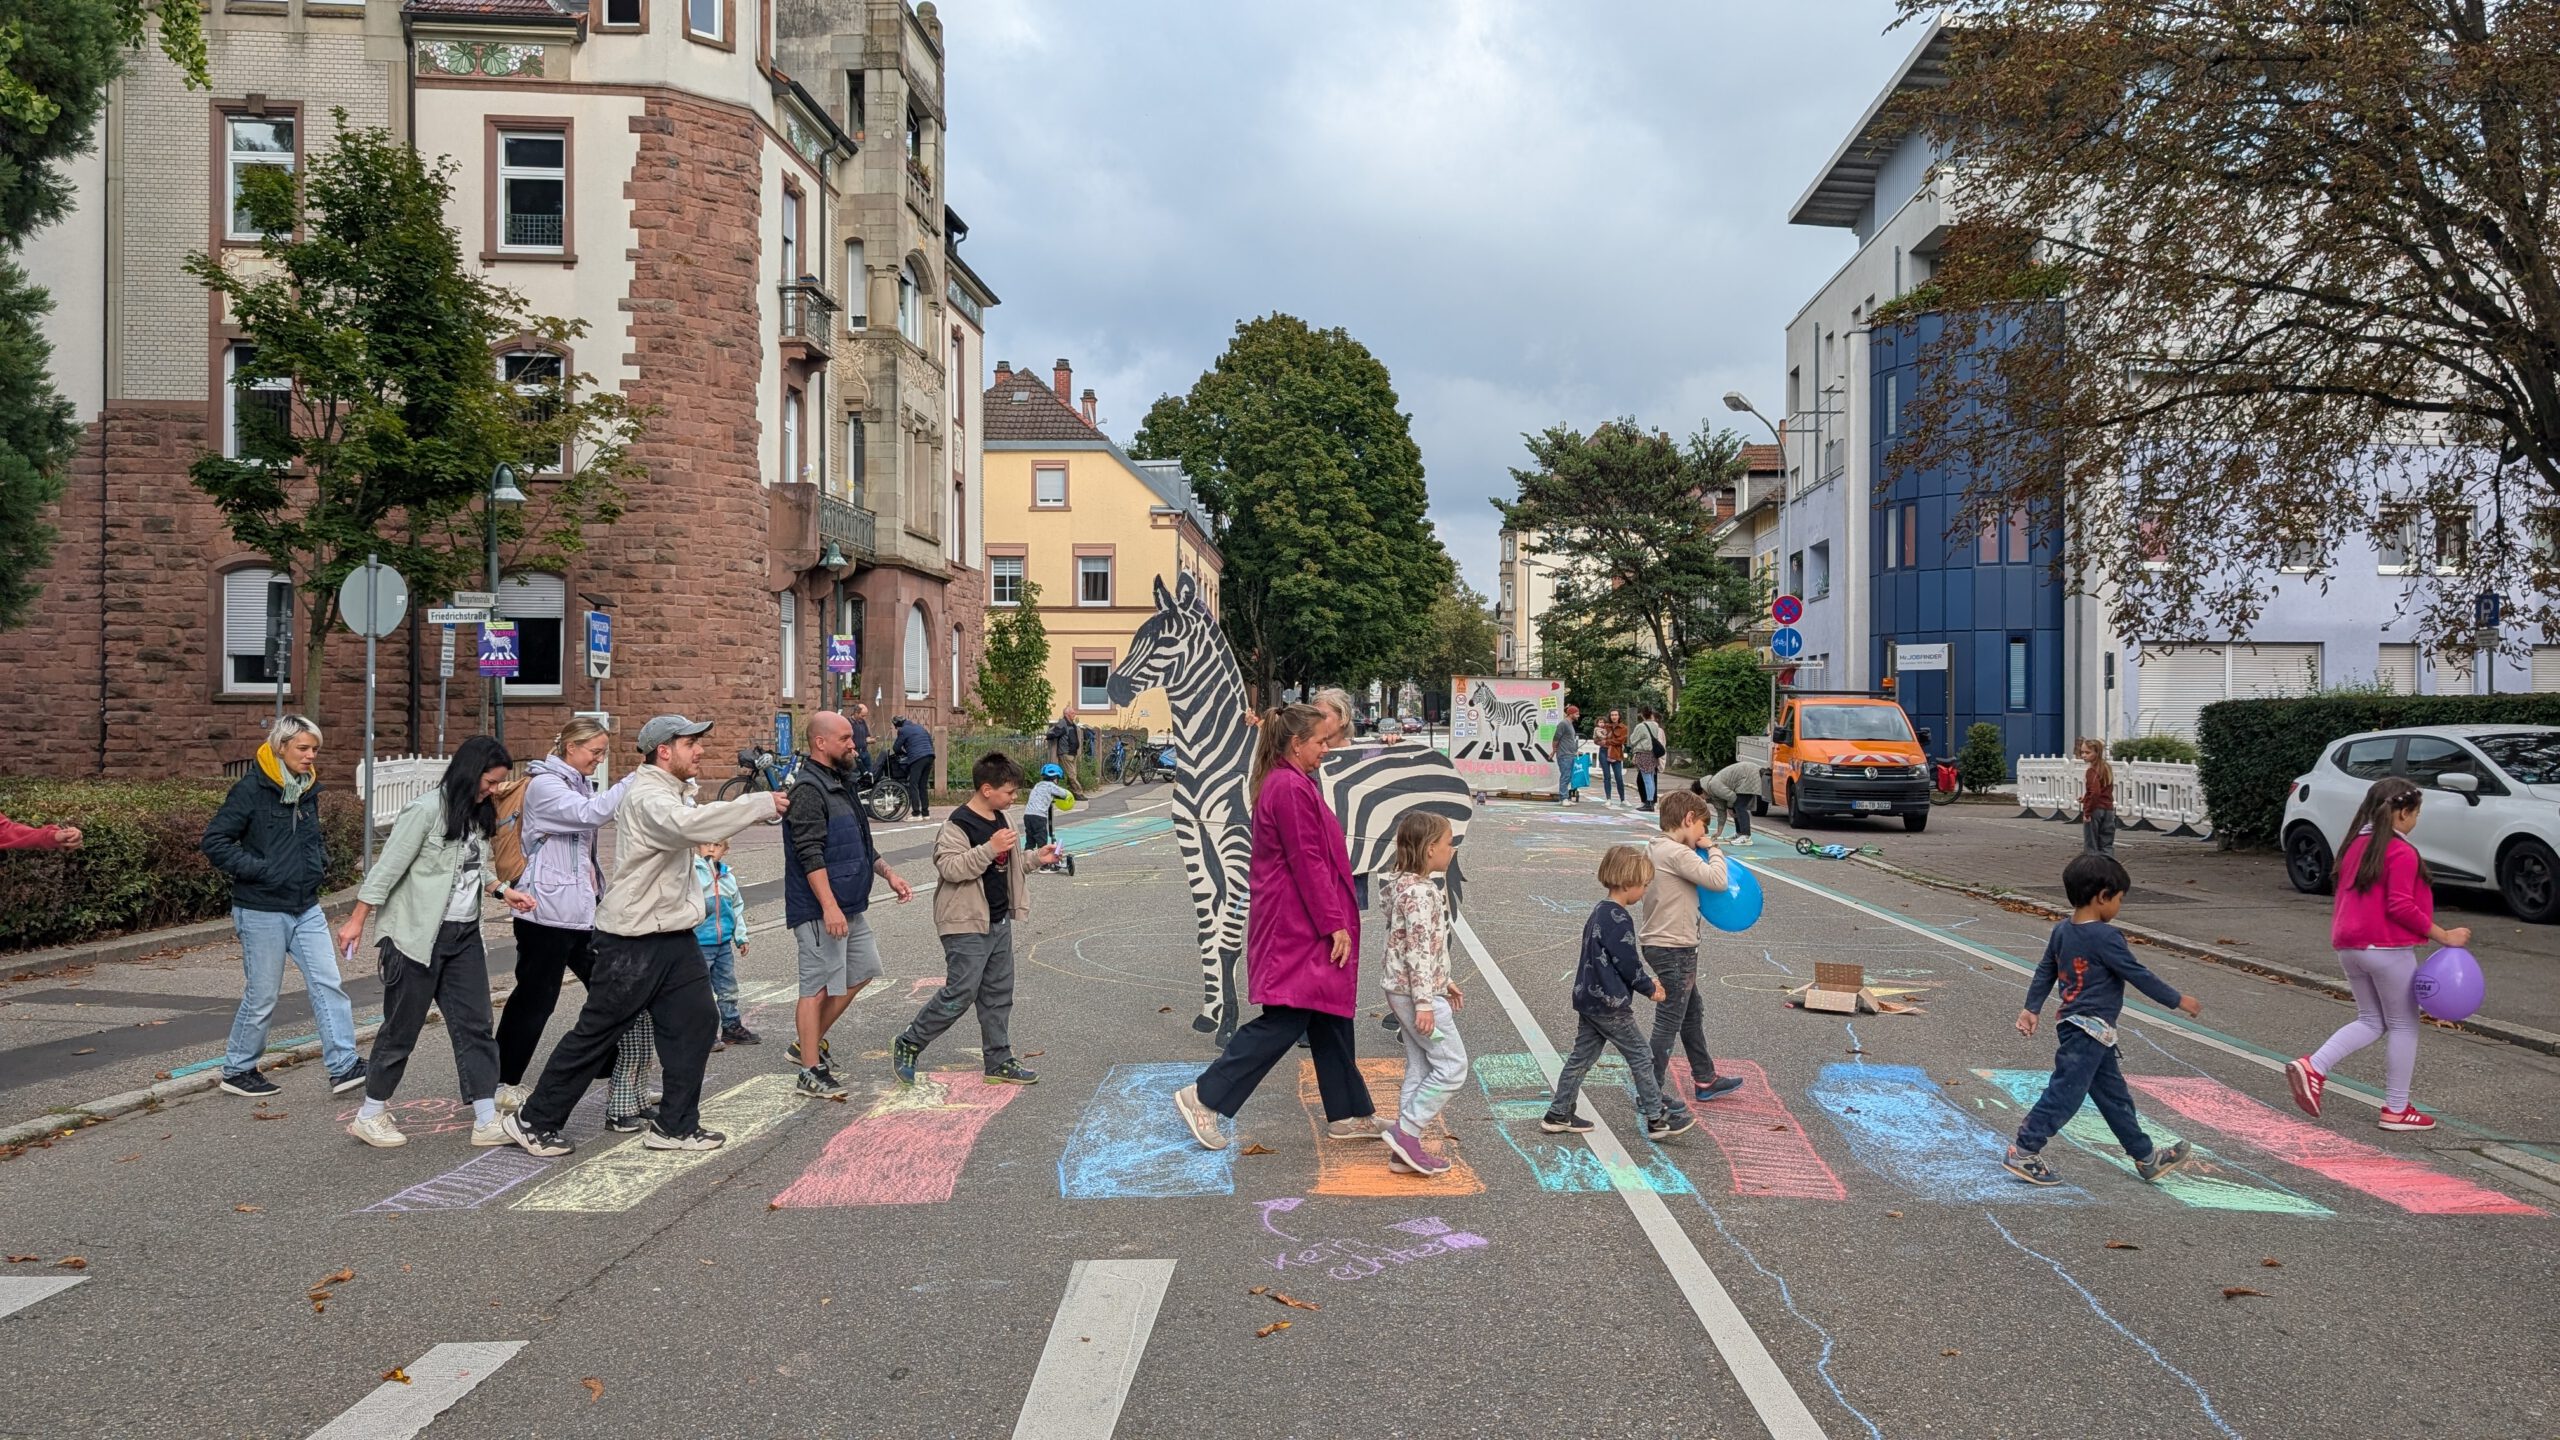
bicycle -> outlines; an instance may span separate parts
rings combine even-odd
[[[753,793],[787,790],[796,772],[800,757],[796,754],[786,756],[778,754],[770,741],[760,739],[753,746],[736,752],[741,771],[724,782],[717,793],[717,799],[724,801]]]

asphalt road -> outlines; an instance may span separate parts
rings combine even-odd
[[[33,1435],[376,1436],[435,1436],[1090,1436],[1131,1435],[2548,1436],[2558,1432],[2552,1294],[2560,1146],[2551,1058],[2440,1032],[2423,1037],[2418,1098],[2447,1121],[2431,1135],[2381,1133],[2351,1087],[2379,1082],[2378,1049],[2346,1064],[2316,1125],[2292,1111],[2276,1068],[2345,1017],[2331,999],[2152,951],[2145,958],[2205,1004],[2197,1022],[2129,1014],[2123,1051],[2147,1120],[2210,1153],[2184,1185],[2154,1189],[2067,1136],[2049,1150],[2070,1186],[2031,1191],[1998,1169],[1996,1150],[2052,1055],[2010,1028],[2044,922],[1763,843],[1766,915],[1706,949],[1709,1040],[1724,1068],[1752,1080],[1696,1134],[1654,1148],[1635,1138],[1624,1088],[1595,1082],[1587,1105],[1633,1152],[1615,1172],[1535,1129],[1542,1049],[1571,1039],[1568,976],[1599,850],[1647,818],[1605,809],[1494,805],[1470,833],[1463,1031],[1477,1065],[1449,1115],[1465,1173],[1433,1183],[1388,1174],[1378,1147],[1322,1141],[1285,1065],[1243,1111],[1236,1148],[1215,1157],[1181,1145],[1160,1096],[1206,1060],[1189,905],[1161,814],[1113,802],[1085,822],[1078,877],[1037,877],[1014,1038],[1043,1083],[1012,1091],[979,1085],[969,1019],[926,1055],[942,1087],[896,1088],[884,1049],[941,970],[926,904],[875,906],[891,971],[838,1027],[837,1051],[856,1092],[844,1106],[782,1097],[790,952],[763,944],[744,971],[770,1043],[711,1057],[712,1120],[738,1137],[711,1156],[644,1157],[583,1110],[564,1161],[469,1150],[443,1042],[424,1039],[398,1109],[412,1144],[375,1152],[337,1131],[352,1106],[303,1068],[266,1109],[218,1095],[115,1121],[0,1166],[0,1249],[37,1260],[0,1264],[0,1433]],[[1787,1008],[1782,993],[1823,960],[1859,962],[1925,1013],[1837,1018]],[[1384,1105],[1400,1065],[1394,1038],[1363,1019]],[[753,919],[777,923],[779,902],[750,889]]]

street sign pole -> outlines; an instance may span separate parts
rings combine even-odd
[[[439,652],[437,730],[437,755],[445,756],[447,707],[449,679],[455,656],[455,640],[454,627],[447,625],[440,627],[442,634]]]
[[[365,627],[366,639],[364,768],[362,846],[362,867],[369,872],[373,853],[373,800],[376,787],[375,760],[375,738],[377,671],[376,667],[379,626],[379,563],[377,554],[369,553],[366,562],[367,623]]]

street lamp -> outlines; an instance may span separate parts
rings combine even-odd
[[[488,589],[494,596],[500,588],[500,562],[498,518],[500,507],[512,508],[524,505],[528,497],[517,487],[515,467],[501,461],[492,470],[486,509],[486,564]],[[503,677],[492,675],[487,678],[487,698],[492,720],[492,737],[503,744],[504,726]]]
[[[1728,411],[1748,414],[1759,420],[1770,432],[1780,452],[1780,476],[1781,502],[1778,513],[1778,550],[1782,564],[1786,549],[1786,538],[1791,498],[1789,491],[1786,443],[1783,432],[1738,391],[1730,391],[1721,398]],[[1783,568],[1773,577],[1777,580],[1784,580]]]

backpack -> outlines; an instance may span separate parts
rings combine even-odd
[[[521,878],[528,864],[528,855],[522,843],[521,818],[529,777],[517,776],[501,788],[495,798],[497,825],[491,841],[492,866],[502,883],[512,886]]]

